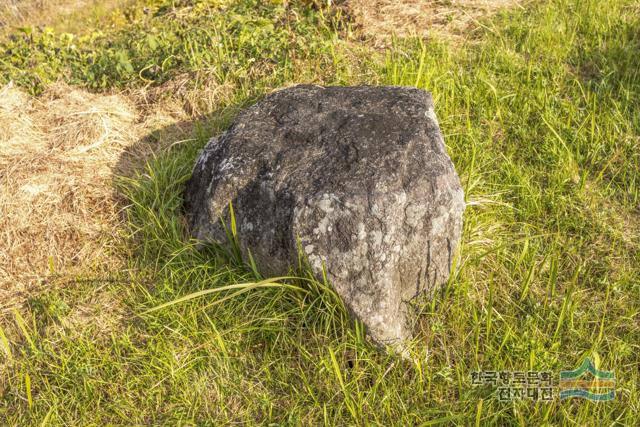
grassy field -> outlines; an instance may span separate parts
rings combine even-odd
[[[61,80],[88,93],[117,94],[133,101],[142,115],[166,105],[179,105],[179,118],[142,134],[120,154],[109,186],[121,214],[109,234],[115,265],[47,266],[46,283],[10,309],[0,311],[0,425],[208,425],[237,424],[294,425],[637,425],[640,414],[640,51],[640,4],[632,0],[556,0],[527,2],[480,19],[467,37],[392,38],[386,48],[360,33],[348,9],[321,2],[236,0],[139,0],[100,14],[100,20],[78,18],[75,34],[51,28],[15,28],[0,38],[0,86],[10,83],[36,97]],[[274,89],[295,83],[412,85],[431,91],[450,155],[460,175],[467,201],[460,269],[434,300],[422,303],[410,360],[399,360],[375,350],[326,284],[314,280],[306,270],[291,271],[294,277],[272,286],[254,286],[264,278],[227,246],[198,251],[188,238],[181,213],[182,191],[199,148],[228,125],[238,110]],[[472,371],[548,371],[554,374],[576,368],[586,356],[617,377],[615,400],[599,403],[579,399],[499,402],[492,386],[472,386]],[[204,289],[211,293],[150,312],[146,311]]]

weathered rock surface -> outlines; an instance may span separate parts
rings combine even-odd
[[[211,140],[199,156],[185,194],[187,211],[193,236],[201,240],[223,242],[227,239],[219,218],[229,219],[229,202],[233,204],[241,247],[249,249],[261,268],[269,274],[282,274],[298,261],[298,246],[303,251],[316,274],[320,277],[324,264],[331,283],[352,313],[364,323],[371,338],[379,344],[397,344],[411,335],[406,302],[422,292],[428,292],[447,281],[461,233],[464,198],[458,176],[446,152],[429,93],[410,87],[337,87],[297,86],[277,91],[241,113],[225,133]]]

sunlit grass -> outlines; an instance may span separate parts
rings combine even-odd
[[[233,33],[220,34],[227,49],[221,62],[232,64],[221,79],[234,78],[233,100],[219,112],[194,120],[189,140],[159,154],[134,176],[117,180],[117,189],[125,199],[127,269],[96,280],[76,279],[72,285],[56,286],[55,280],[39,301],[3,324],[0,334],[0,415],[10,424],[248,424],[413,425],[446,424],[470,425],[635,425],[640,415],[640,327],[640,75],[639,16],[631,1],[556,1],[536,3],[489,20],[481,42],[454,46],[436,41],[398,40],[384,53],[340,37],[318,11],[302,8],[297,12],[324,29],[302,34],[311,53],[303,61],[277,56],[271,73],[260,73],[260,84],[250,87],[248,61],[231,62],[232,57],[251,58]],[[432,91],[447,147],[461,178],[467,200],[460,268],[450,282],[431,300],[418,304],[417,336],[407,361],[382,353],[367,341],[361,325],[350,323],[345,310],[327,284],[295,265],[285,286],[245,287],[266,280],[229,246],[199,248],[188,238],[181,212],[183,190],[195,158],[208,137],[225,129],[237,108],[273,88],[302,80],[328,84],[358,83],[415,85]],[[617,382],[615,401],[498,402],[491,387],[472,387],[469,374],[475,370],[552,371],[575,369],[587,355],[603,369],[615,371]],[[97,292],[106,292],[127,308],[114,329],[77,328],[68,315]],[[205,72],[207,61],[178,65],[171,72]],[[118,29],[118,40],[126,44],[140,36],[126,33],[137,26]],[[270,52],[255,39],[255,52]],[[297,31],[285,31],[281,37],[298,37]],[[114,85],[136,85],[140,82],[125,80]]]

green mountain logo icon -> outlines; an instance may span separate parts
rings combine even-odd
[[[589,358],[585,358],[580,366],[574,370],[560,372],[560,398],[563,399],[575,397],[587,399],[593,401],[608,401],[614,399],[615,395],[615,387],[616,381],[614,372],[601,370],[597,369]]]

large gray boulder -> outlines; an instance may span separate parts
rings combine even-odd
[[[269,274],[286,274],[290,265],[296,265],[300,247],[317,277],[321,277],[323,266],[332,285],[352,313],[364,323],[371,338],[377,343],[397,345],[412,335],[407,302],[421,293],[430,292],[447,281],[460,239],[465,202],[459,178],[445,149],[429,92],[409,87],[326,87],[302,85],[277,91],[241,113],[226,132],[210,141],[199,156],[185,194],[187,212],[193,237],[206,241],[224,242],[227,238],[219,218],[229,221],[229,202],[233,204],[241,248],[249,250],[263,271]]]

